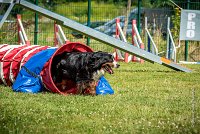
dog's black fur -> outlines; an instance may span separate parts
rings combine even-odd
[[[89,93],[93,95],[96,94],[95,89],[95,87],[99,79],[104,73],[105,72],[112,74],[113,72],[112,67],[118,68],[120,66],[114,60],[114,59],[113,55],[105,52],[99,52],[101,51],[97,52],[65,52],[54,57],[52,63],[52,76],[55,84],[63,83],[67,83],[62,81],[64,80],[71,81],[75,82],[77,87],[78,93],[83,94],[86,89],[88,89],[92,92]]]

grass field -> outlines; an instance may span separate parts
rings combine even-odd
[[[95,133],[99,134],[106,133],[146,133],[153,133],[151,134],[164,133],[170,134],[173,133],[200,133],[200,81],[200,65],[188,65],[187,67],[194,69],[192,73],[177,72],[157,64],[151,64],[146,62],[145,64],[133,63],[121,63],[121,68],[115,70],[115,74],[105,76],[115,91],[115,95],[97,96],[93,97],[89,96],[63,96],[56,94],[48,93],[30,94],[13,92],[11,88],[2,86],[0,86],[0,134],[9,133],[21,134],[25,133],[29,134],[42,133],[40,134],[81,133]]]

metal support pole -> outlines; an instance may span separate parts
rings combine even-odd
[[[141,16],[141,4],[142,0],[138,0],[138,8],[137,21],[137,28],[140,35],[141,29],[140,31],[140,26],[141,20],[140,22]]]
[[[188,41],[185,41],[185,61],[188,61],[188,49],[189,45]],[[187,0],[187,9],[190,9],[190,0]]]
[[[90,27],[91,17],[91,0],[88,0],[88,13],[87,26]],[[90,46],[90,37],[87,37],[87,45]]]
[[[1,28],[3,24],[6,20],[11,11],[15,4],[14,2],[13,4],[13,1],[7,1],[9,2],[5,1],[5,3],[9,3],[10,2],[10,4],[2,19],[0,21],[0,28]],[[0,0],[0,2],[1,2],[1,1]],[[3,0],[3,2],[4,2],[4,1]]]
[[[37,45],[38,43],[38,14],[39,13],[35,12],[35,23],[34,36],[34,44]],[[35,4],[38,5],[38,0],[35,0]]]
[[[145,39],[146,49],[149,53],[150,51],[150,40],[147,34],[146,30],[145,31]],[[145,29],[146,29],[148,29],[147,21],[147,17],[145,17]]]

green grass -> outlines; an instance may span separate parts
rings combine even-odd
[[[39,133],[43,134],[68,133],[120,133],[153,133],[200,133],[200,96],[200,85],[199,81],[200,77],[200,65],[193,65],[187,66],[193,69],[192,73],[177,72],[157,64],[151,64],[146,62],[145,64],[133,63],[120,63],[121,67],[115,70],[115,75],[105,75],[115,92],[115,95],[97,96],[93,97],[89,96],[74,96],[72,95],[66,96],[50,93],[29,94],[25,93],[19,93],[13,92],[11,88],[2,86],[0,86],[0,133],[25,133],[32,134]],[[192,90],[195,89],[195,96],[194,100],[195,104],[195,111],[192,110]],[[192,124],[193,114],[195,123]]]
[[[127,12],[125,12],[125,8],[123,5],[107,3],[102,3],[92,2],[91,5],[92,5],[91,16],[91,21],[99,21],[99,20],[103,21],[107,21],[116,17],[116,16],[123,15]],[[79,22],[83,23],[87,22],[87,17],[88,7],[87,9],[88,3],[86,2],[68,2],[70,3],[60,4],[54,7],[54,12],[58,13],[71,19]]]

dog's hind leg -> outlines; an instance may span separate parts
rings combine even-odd
[[[76,83],[77,90],[77,94],[84,94],[84,91],[86,87],[84,82],[80,82]]]
[[[95,81],[90,81],[89,84],[89,88],[88,86],[89,90],[89,94],[94,96],[95,94],[96,96],[96,88],[97,82]]]

